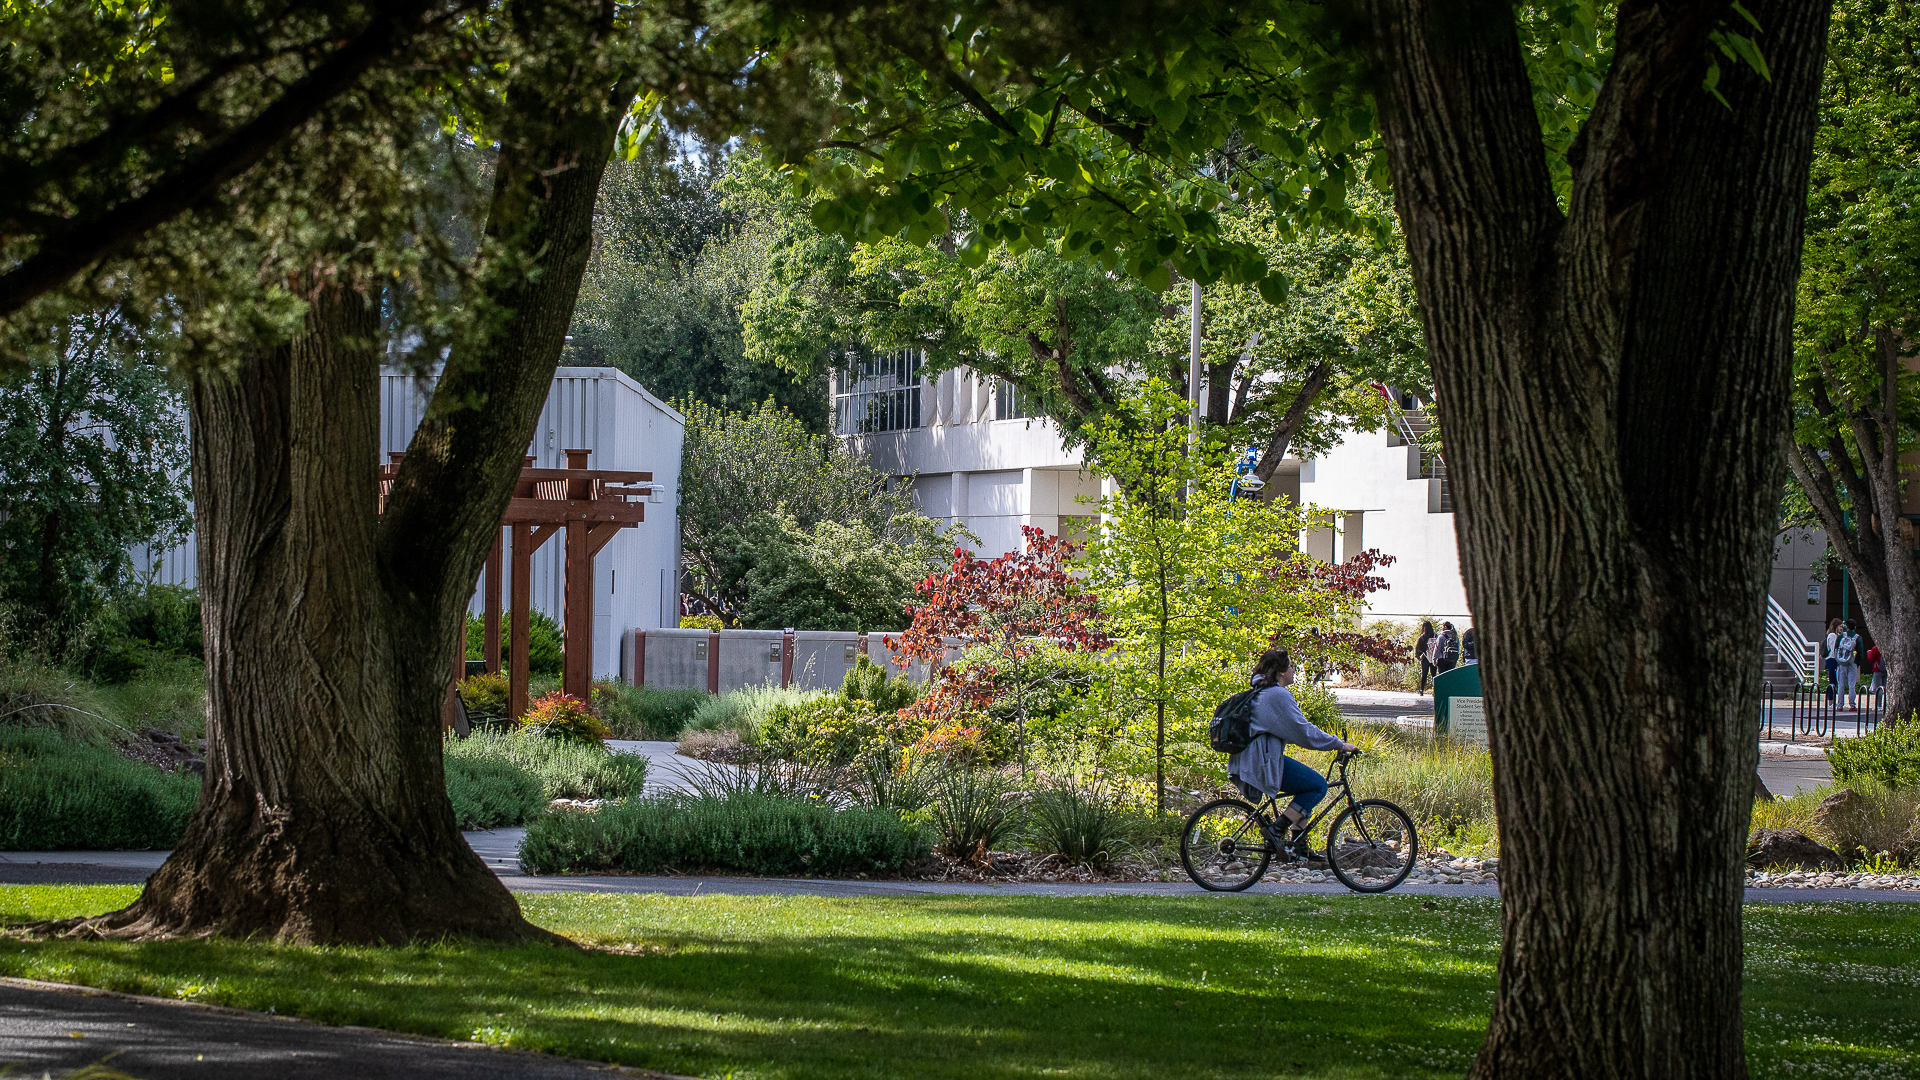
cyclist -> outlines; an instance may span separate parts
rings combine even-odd
[[[1254,696],[1253,741],[1245,750],[1230,757],[1228,764],[1230,776],[1249,800],[1257,802],[1266,795],[1292,794],[1292,802],[1280,813],[1289,833],[1281,845],[1283,853],[1299,860],[1313,855],[1301,832],[1312,810],[1328,791],[1326,779],[1313,769],[1285,754],[1288,742],[1313,750],[1353,753],[1359,748],[1327,733],[1308,721],[1287,687],[1296,679],[1288,651],[1278,647],[1267,650],[1260,658],[1252,675],[1252,686],[1261,691]]]

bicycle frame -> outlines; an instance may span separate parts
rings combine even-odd
[[[1343,754],[1337,754],[1324,775],[1328,782],[1328,798],[1324,799],[1317,813],[1308,818],[1301,832],[1302,836],[1308,834],[1337,810],[1355,806],[1358,801],[1353,797],[1347,776],[1347,768],[1350,758]],[[1269,825],[1276,824],[1281,820],[1279,802],[1281,795],[1269,795],[1264,801],[1256,805],[1256,814]],[[1332,795],[1337,788],[1341,795],[1337,799]],[[1333,775],[1336,767],[1340,773],[1337,780]],[[1274,840],[1269,836],[1269,845]]]

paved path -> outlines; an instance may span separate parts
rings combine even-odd
[[[1826,756],[1793,756],[1762,754],[1758,772],[1770,791],[1777,796],[1790,796],[1798,792],[1810,792],[1822,785],[1831,783],[1833,774]]]
[[[350,1075],[355,1080],[583,1080],[613,1077],[640,1077],[668,1080],[668,1074],[487,1047],[479,1044],[404,1036],[362,1027],[333,1027],[251,1012],[18,979],[0,978],[0,1065],[32,1075],[75,1070],[111,1056],[111,1067],[142,1080],[329,1080]]]

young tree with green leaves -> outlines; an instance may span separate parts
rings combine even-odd
[[[1214,707],[1242,685],[1260,651],[1277,644],[1301,649],[1302,659],[1352,666],[1363,650],[1377,655],[1385,642],[1366,647],[1366,635],[1354,631],[1368,590],[1335,588],[1324,567],[1297,548],[1313,512],[1278,500],[1232,499],[1232,452],[1216,438],[1197,440],[1187,424],[1188,402],[1157,379],[1148,379],[1139,393],[1093,427],[1091,454],[1099,470],[1116,481],[1117,491],[1100,503],[1102,518],[1084,557],[1089,588],[1101,597],[1106,629],[1114,644],[1112,690],[1121,709],[1154,716],[1152,751],[1157,806],[1164,810],[1169,736],[1190,743]],[[1370,552],[1363,569],[1389,560]]]
[[[1847,571],[1863,617],[1888,666],[1888,714],[1899,718],[1920,712],[1920,563],[1914,450],[1920,447],[1920,365],[1914,358],[1920,335],[1920,220],[1913,208],[1920,191],[1920,48],[1920,18],[1904,6],[1847,0],[1837,5],[1829,41],[1809,199],[1805,254],[1796,314],[1795,421],[1786,456],[1801,494]]]
[[[0,386],[0,458],[8,463],[0,482],[0,601],[24,613],[25,629],[50,658],[64,659],[78,632],[103,602],[134,584],[139,568],[131,565],[130,547],[176,545],[189,528],[186,415],[183,397],[167,372],[142,356],[142,334],[115,310],[77,315],[60,326],[50,365],[32,368]]]

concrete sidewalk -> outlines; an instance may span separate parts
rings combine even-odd
[[[0,978],[0,1066],[30,1074],[63,1073],[111,1058],[110,1067],[143,1080],[322,1080],[350,1076],[357,1080],[585,1080],[610,1076],[672,1080],[669,1074],[488,1047],[481,1044],[407,1036],[361,1027],[335,1027],[252,1012],[22,979]]]

